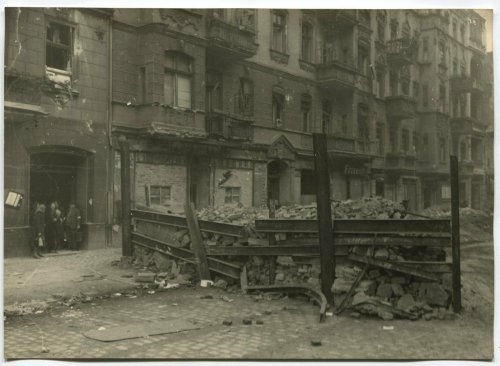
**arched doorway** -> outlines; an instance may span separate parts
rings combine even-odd
[[[79,208],[82,214],[82,219],[89,219],[86,211],[88,193],[91,186],[89,176],[92,172],[90,165],[92,159],[88,159],[88,153],[82,150],[53,147],[48,147],[30,152],[30,191],[29,195],[30,213],[33,213],[37,203],[41,203],[48,204],[54,201],[58,201],[65,214],[70,203],[75,203]]]
[[[282,205],[289,201],[290,190],[289,187],[289,166],[285,161],[281,160],[274,160],[269,162],[267,167],[268,181],[268,202],[273,199],[276,205]]]

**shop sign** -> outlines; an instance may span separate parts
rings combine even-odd
[[[366,175],[367,173],[367,169],[363,167],[363,168],[348,166],[350,165],[345,165],[344,172],[345,175]]]

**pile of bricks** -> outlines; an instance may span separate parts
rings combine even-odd
[[[368,271],[355,288],[352,297],[349,301],[352,314],[355,318],[361,314],[375,315],[385,320],[390,320],[394,318],[400,318],[417,319],[422,317],[427,320],[432,319],[441,319],[453,317],[453,313],[448,310],[451,300],[451,274],[442,274],[441,283],[420,281],[412,276],[386,270],[373,268]],[[362,267],[347,264],[336,267],[336,279],[332,287],[332,291],[339,300],[343,299],[354,284],[356,279],[362,271]]]

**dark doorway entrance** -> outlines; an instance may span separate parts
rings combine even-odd
[[[268,165],[268,200],[273,200],[277,204],[283,204],[285,200],[284,197],[285,192],[282,190],[286,189],[284,180],[285,178],[285,173],[288,167],[286,163],[280,160],[271,161]]]
[[[84,212],[85,205],[87,173],[85,156],[80,154],[62,153],[40,152],[31,154],[30,169],[30,212],[33,212],[37,203],[43,203],[47,205],[54,201],[58,201],[65,214],[70,203],[74,203]]]

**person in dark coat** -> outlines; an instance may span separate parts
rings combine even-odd
[[[52,251],[57,252],[56,224],[57,219],[56,216],[57,202],[53,201],[50,205],[46,213],[46,228],[45,233],[46,231],[47,247],[47,252]]]
[[[69,207],[66,219],[66,226],[68,230],[69,236],[69,249],[74,250],[78,250],[77,235],[78,230],[80,230],[81,219],[81,215],[79,209],[72,203]]]
[[[55,251],[57,252],[58,249],[62,248],[64,240],[64,233],[65,225],[64,223],[65,219],[63,215],[62,210],[56,204],[55,215],[55,220],[54,224],[55,228]]]
[[[45,204],[38,204],[34,214],[33,221],[33,238],[32,242],[33,250],[33,257],[38,258],[43,257],[41,251],[46,242],[45,237],[45,228],[46,224],[45,211]]]

